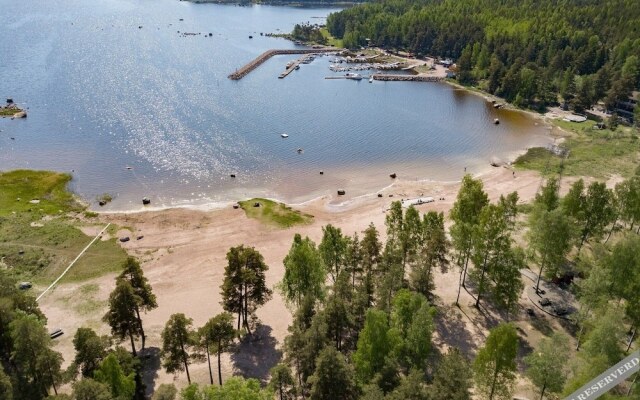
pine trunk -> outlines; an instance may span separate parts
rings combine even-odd
[[[190,375],[188,367],[188,360],[186,351],[185,351],[183,338],[181,336],[180,344],[182,353],[182,357],[184,366],[188,381],[189,384],[191,384]]]
[[[208,343],[206,344],[207,360],[209,373],[210,379],[210,383],[212,386],[214,382],[213,381],[212,369],[210,359],[210,352]]]
[[[221,352],[220,341],[218,344],[217,358],[218,366],[218,375],[219,385],[222,386],[221,364]]]
[[[146,337],[144,332],[141,318],[138,305],[136,305],[135,309],[137,320],[139,324],[141,335],[141,349],[144,350],[145,348]]]
[[[628,353],[635,338],[636,333],[637,329],[636,327],[633,327],[633,329],[631,337],[628,342],[628,345],[626,351]]]
[[[476,301],[476,305],[475,303],[476,308],[479,308],[482,293],[482,289],[484,282],[484,278],[486,270],[488,254],[488,252],[487,252],[484,259],[483,263],[483,267],[479,285],[478,290],[478,295]]]
[[[490,400],[492,400],[495,392],[495,388],[497,379],[498,372],[497,365],[494,372],[494,373],[489,399]]]
[[[619,214],[617,214],[615,219],[610,230],[606,239],[604,243],[605,244],[606,244],[612,235],[614,229],[617,223],[619,216]]]
[[[541,277],[543,270],[543,264],[541,261],[541,264],[539,272],[537,279],[536,286],[535,290],[536,294],[539,294],[539,285],[541,278]]]
[[[541,393],[540,400],[543,400],[545,391],[546,389],[546,382],[545,382],[542,389]]]
[[[132,348],[132,353],[135,358],[137,355],[136,349],[135,346],[134,338],[132,332],[129,330],[128,332]]]

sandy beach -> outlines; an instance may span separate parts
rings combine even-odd
[[[159,351],[161,330],[172,313],[183,313],[193,319],[195,328],[201,326],[211,317],[222,311],[219,287],[223,279],[226,253],[230,247],[242,244],[255,247],[262,254],[270,268],[267,274],[268,284],[273,287],[283,276],[283,260],[289,249],[295,232],[309,237],[318,243],[322,236],[321,227],[330,224],[340,227],[345,234],[361,233],[370,223],[374,223],[384,239],[384,210],[395,200],[428,196],[435,198],[435,202],[418,206],[420,213],[432,210],[446,212],[451,208],[459,188],[459,182],[420,182],[399,180],[383,191],[383,198],[374,194],[342,202],[333,197],[325,196],[295,207],[314,216],[313,224],[286,229],[276,229],[247,218],[242,210],[229,207],[211,211],[180,209],[132,213],[102,214],[101,220],[129,228],[118,233],[135,239],[121,244],[129,253],[139,258],[156,295],[159,307],[143,316],[151,353]],[[108,333],[108,327],[99,320],[106,310],[106,300],[114,285],[113,274],[80,284],[62,284],[40,301],[40,305],[52,325],[64,329],[66,333],[58,342],[57,348],[69,363],[73,355],[72,335],[79,326],[89,326],[103,333]],[[232,359],[226,353],[223,364],[223,376],[238,374],[266,379],[270,368],[279,359],[281,346],[291,320],[291,312],[275,290],[273,299],[256,312],[262,324],[254,341],[245,343]],[[436,275],[436,303],[446,318],[439,318],[439,328],[433,340],[442,351],[448,346],[460,347],[471,356],[485,336],[492,317],[471,308],[472,299],[468,293],[462,292],[460,312],[454,307],[459,276],[454,268],[447,273]],[[514,176],[511,168],[501,167],[491,169],[480,176],[492,201],[509,192],[517,191],[523,203],[533,198],[541,182],[539,173],[517,171]],[[147,379],[148,384],[175,382],[179,387],[187,383],[185,374],[170,375],[159,369]],[[192,382],[209,383],[206,363],[192,365]],[[86,234],[95,235],[101,227],[85,228]],[[135,240],[136,236],[145,236],[140,240]],[[449,314],[448,309],[457,310]]]

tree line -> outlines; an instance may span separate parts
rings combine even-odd
[[[640,173],[608,189],[603,183],[577,180],[563,198],[559,194],[559,181],[549,178],[530,205],[521,205],[515,192],[491,202],[480,180],[465,175],[450,215],[450,229],[445,228],[445,214],[432,211],[421,214],[413,207],[404,209],[399,201],[392,203],[385,220],[385,241],[372,223],[360,234],[347,235],[333,225],[323,226],[320,244],[297,233],[283,262],[285,273],[276,288],[292,310],[293,320],[283,344],[284,358],[271,369],[269,386],[262,388],[258,380],[233,377],[223,382],[220,358],[246,335],[252,335],[259,322],[255,312],[274,295],[264,276],[269,267],[255,248],[240,246],[229,248],[221,290],[223,311],[197,328],[185,313],[171,315],[161,334],[161,362],[167,373],[185,373],[189,385],[179,390],[173,385],[160,385],[154,393],[155,400],[261,399],[312,399],[419,400],[470,399],[472,394],[489,400],[511,397],[518,371],[519,333],[512,322],[519,310],[518,301],[524,287],[520,272],[529,266],[548,280],[564,284],[580,301],[569,331],[579,352],[572,357],[569,336],[558,332],[546,337],[524,360],[526,374],[542,396],[570,393],[618,361],[632,349],[640,317]],[[74,334],[75,357],[65,370],[46,329],[46,319],[31,296],[17,288],[16,282],[0,270],[0,393],[3,399],[144,399],[146,389],[142,380],[146,339],[142,315],[158,306],[155,295],[137,260],[128,258],[110,296],[104,320],[112,334],[103,336],[84,326]],[[439,355],[432,342],[437,318],[447,318],[434,303],[435,275],[452,269],[459,275],[457,305],[462,289],[472,295],[475,307],[502,310],[505,321],[492,328],[473,360],[454,347]],[[209,382],[191,382],[190,365],[204,362],[208,363]],[[71,382],[72,394],[58,394],[59,387]],[[632,384],[626,392],[609,397],[632,395]]]
[[[404,49],[419,55],[454,58],[457,62],[457,79],[464,84],[477,84],[484,90],[502,97],[518,106],[541,109],[561,101],[580,113],[603,99],[608,110],[613,110],[617,102],[626,100],[633,90],[640,88],[640,4],[633,0],[599,0],[567,1],[545,0],[525,2],[514,0],[382,0],[363,4],[329,15],[326,26],[332,35],[343,40],[345,47],[356,48],[370,44],[384,48]]]

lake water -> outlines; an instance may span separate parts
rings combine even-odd
[[[11,97],[30,112],[26,120],[0,119],[0,169],[29,168],[74,172],[73,189],[90,202],[106,191],[116,198],[105,209],[126,210],[141,209],[140,198],[150,196],[154,206],[212,205],[254,196],[266,196],[294,203],[345,188],[349,197],[374,192],[390,183],[389,173],[396,172],[401,179],[459,180],[466,165],[469,172],[484,170],[493,156],[505,159],[529,146],[547,143],[546,129],[521,113],[494,109],[487,101],[444,84],[329,80],[329,57],[320,57],[284,79],[276,79],[286,63],[298,56],[276,56],[240,81],[227,80],[227,75],[269,48],[295,48],[290,41],[260,36],[260,32],[288,32],[299,22],[321,23],[333,9],[197,4],[172,0],[16,1],[0,0],[3,39],[0,43],[0,98]],[[186,37],[177,32],[203,33]],[[494,126],[493,119],[499,117],[502,123]]]

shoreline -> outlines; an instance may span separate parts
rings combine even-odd
[[[334,194],[320,194],[299,202],[288,202],[281,198],[269,196],[260,197],[288,206],[302,209],[326,199],[326,209],[334,213],[346,212],[359,203],[371,199],[376,199],[380,193],[387,194],[384,198],[388,198],[388,192],[397,189],[405,189],[409,187],[425,185],[432,185],[447,186],[459,184],[462,179],[446,180],[422,178],[416,180],[404,179],[396,179],[392,182],[377,189],[351,197],[343,198]],[[248,197],[235,200],[211,202],[200,204],[180,204],[165,206],[143,206],[139,209],[111,210],[104,210],[88,207],[87,210],[101,216],[155,213],[174,210],[210,213],[231,208],[231,206],[240,202],[249,200],[256,197]],[[479,172],[470,173],[474,179],[480,179],[489,178],[502,169],[513,170],[512,163],[521,155],[525,154],[531,147],[508,153],[508,161],[495,168],[489,164]],[[394,195],[393,200],[398,200]],[[83,199],[83,205],[87,203]]]

